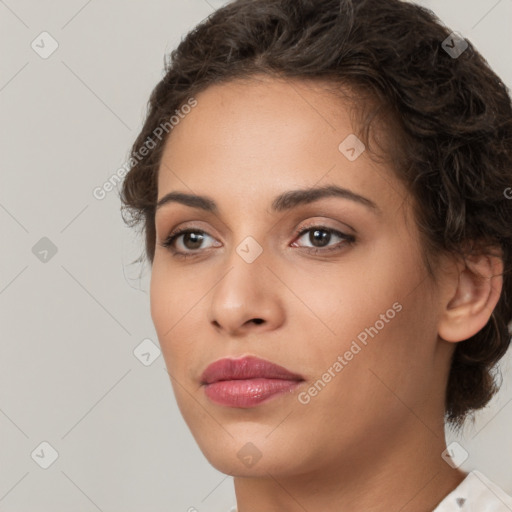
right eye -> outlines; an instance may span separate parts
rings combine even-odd
[[[170,234],[161,245],[166,248],[169,249],[174,256],[186,258],[187,257],[195,256],[204,240],[206,236],[210,236],[202,230],[193,228],[183,228],[175,231]],[[176,249],[176,242],[182,237],[181,242],[183,249]]]

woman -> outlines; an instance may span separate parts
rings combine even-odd
[[[132,148],[131,168],[123,183],[122,198],[130,226],[140,222],[145,232],[146,254],[151,264],[151,313],[180,410],[203,454],[215,468],[234,477],[238,511],[396,511],[512,510],[512,498],[477,470],[465,474],[459,467],[469,455],[461,444],[445,445],[444,423],[459,431],[472,413],[485,406],[498,389],[491,372],[511,343],[507,325],[511,318],[512,203],[505,192],[512,182],[512,104],[505,86],[469,42],[445,28],[429,10],[397,0],[237,0],[218,10],[188,34],[168,59],[165,76],[151,94],[147,119]]]

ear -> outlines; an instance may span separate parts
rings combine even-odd
[[[441,338],[450,342],[456,342],[466,340],[481,330],[487,323],[499,299],[503,284],[502,274],[503,270],[503,261],[500,256],[488,255],[467,256],[462,265],[457,265],[457,271],[449,277],[453,283],[445,297],[445,302],[438,325],[438,333]]]

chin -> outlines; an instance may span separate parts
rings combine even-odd
[[[239,477],[249,477],[268,476],[268,474],[277,474],[290,469],[290,462],[293,458],[293,453],[286,453],[286,450],[269,440],[267,432],[260,435],[239,435],[233,434],[233,438],[227,434],[221,438],[198,441],[199,447],[205,457],[214,468],[227,475]]]

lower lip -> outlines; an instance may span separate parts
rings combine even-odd
[[[274,397],[283,393],[292,391],[303,381],[277,379],[255,378],[254,379],[234,380],[219,381],[204,385],[205,392],[209,399],[218,404],[230,407],[241,407],[246,408],[255,406]]]

